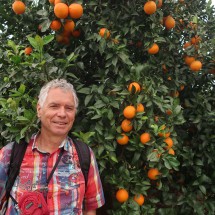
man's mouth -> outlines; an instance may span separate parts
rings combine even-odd
[[[54,122],[55,124],[62,125],[66,125],[68,123],[64,122]]]

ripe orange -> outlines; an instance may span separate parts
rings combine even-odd
[[[147,174],[149,179],[153,180],[157,180],[159,175],[160,175],[160,173],[158,169],[156,168],[151,168],[150,170],[149,168],[148,174]]]
[[[128,89],[129,92],[132,92],[133,87],[135,89],[135,93],[138,92],[140,92],[141,87],[140,86],[137,82],[133,82],[129,84]]]
[[[130,106],[125,107],[123,111],[123,114],[125,118],[130,119],[134,118],[136,114],[136,110],[134,106],[128,105]]]
[[[202,66],[202,63],[200,61],[196,60],[194,61],[190,64],[190,68],[191,70],[196,72],[197,71],[201,70]]]
[[[163,72],[166,73],[168,71],[165,64],[163,64],[162,67]]]
[[[110,37],[110,31],[106,28],[101,28],[99,32],[99,35],[104,38],[107,39]]]
[[[166,109],[166,114],[168,115],[172,115],[172,110],[168,109],[167,111]]]
[[[175,98],[179,96],[179,92],[176,90],[174,91],[172,91],[171,94],[172,97]]]
[[[196,35],[197,36],[192,37],[191,40],[191,44],[198,44],[201,40],[201,38],[200,37]]]
[[[134,197],[134,201],[137,202],[138,205],[141,206],[144,204],[145,199],[143,195],[141,194],[138,195],[137,193]]]
[[[50,4],[54,4],[55,0],[49,0]]]
[[[55,5],[54,8],[54,12],[55,16],[61,19],[65,19],[68,15],[69,14],[69,10],[68,6],[64,3],[59,3]]]
[[[194,60],[195,62],[195,58],[191,56],[186,56],[184,59],[186,64],[189,66]]]
[[[175,155],[175,152],[171,147],[168,151],[169,154],[174,155]]]
[[[83,14],[83,8],[81,4],[76,3],[72,3],[71,5],[70,3],[69,9],[69,13],[70,17],[76,19],[80,18]]]
[[[72,36],[76,38],[78,38],[80,36],[81,32],[80,30],[73,30],[72,32]]]
[[[118,202],[123,203],[127,201],[129,197],[129,195],[127,191],[127,190],[120,188],[122,189],[119,189],[116,193],[116,198]]]
[[[140,142],[143,144],[144,144],[150,141],[151,137],[150,139],[150,134],[146,132],[142,134],[141,134],[140,138]]]
[[[138,104],[137,105],[136,112],[144,112],[144,106],[140,103]]]
[[[17,14],[23,14],[25,11],[26,6],[25,5],[22,1],[15,1],[12,5],[12,7],[13,11]]]
[[[170,131],[169,133],[168,128],[167,130],[165,124],[164,127],[163,125],[161,129],[162,131],[157,134],[159,135],[157,136],[162,137],[166,138],[170,136]],[[166,128],[166,132],[165,130]]]
[[[73,32],[75,25],[74,21],[70,20],[66,20],[65,24],[64,25],[64,30],[68,32]]]
[[[172,138],[169,137],[164,140],[164,141],[167,145],[166,149],[172,148],[173,144],[173,142]]]
[[[172,16],[168,16],[165,21],[165,23],[164,23],[166,28],[169,30],[175,27],[175,20]]]
[[[158,0],[157,8],[161,8],[163,1],[162,0]],[[155,2],[157,0],[152,0]]]
[[[61,22],[58,20],[53,20],[50,25],[50,28],[55,31],[59,30],[61,27]]]
[[[148,53],[151,54],[155,54],[159,52],[159,46],[155,43],[153,44],[152,45],[148,50]]]
[[[191,42],[186,42],[183,47],[185,48],[183,49],[185,49],[191,46],[192,45]]]
[[[180,85],[180,91],[183,91],[185,87],[184,85]]]
[[[31,54],[33,50],[32,47],[26,47],[24,52],[25,52],[26,55],[30,55]]]
[[[131,121],[127,119],[124,119],[121,124],[121,127],[124,132],[128,132],[132,130],[133,128]]]
[[[156,3],[153,1],[149,1],[145,3],[143,8],[146,14],[150,15],[154,13],[155,13],[155,12],[157,8]]]
[[[124,145],[128,144],[129,140],[129,137],[127,135],[123,134],[121,134],[121,137],[117,138],[117,141],[120,145]]]
[[[62,0],[54,0],[54,5],[55,5],[62,2],[60,1]]]

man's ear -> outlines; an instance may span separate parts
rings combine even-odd
[[[37,117],[40,118],[41,116],[41,107],[39,103],[37,103]]]

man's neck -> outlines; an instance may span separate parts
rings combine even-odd
[[[60,136],[49,136],[41,132],[38,136],[37,139],[37,146],[40,150],[45,152],[52,153],[57,150],[62,143],[65,139],[67,137],[62,136],[58,137]]]

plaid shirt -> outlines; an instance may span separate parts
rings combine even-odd
[[[43,189],[47,179],[54,166],[60,151],[60,147],[64,147],[64,152],[62,157],[48,185],[48,190],[45,194],[46,199],[50,213],[50,215],[63,215],[67,214],[74,215],[82,215],[83,207],[83,203],[86,210],[93,210],[102,206],[105,202],[97,165],[94,155],[90,148],[91,160],[90,168],[89,170],[87,187],[85,192],[85,181],[80,166],[76,149],[71,139],[67,138],[61,145],[57,151],[51,154],[39,151],[35,144],[36,135],[34,135],[30,141],[25,154],[21,167],[19,175],[16,180],[12,189],[11,194],[16,200],[18,202],[23,193],[27,191],[40,191]],[[7,177],[7,171],[10,159],[12,145],[11,143],[1,149],[0,154],[0,194],[4,194],[4,188]],[[10,197],[6,215],[15,215],[19,214],[14,207],[14,204]]]

